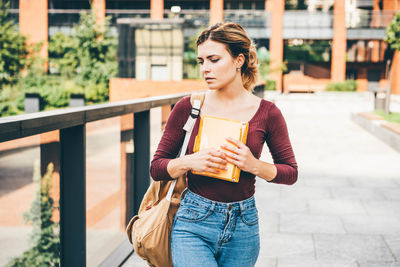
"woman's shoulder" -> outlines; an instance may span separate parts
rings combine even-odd
[[[263,111],[267,112],[271,110],[271,109],[275,109],[276,108],[277,110],[277,107],[273,101],[268,100],[261,98],[260,107]]]
[[[190,112],[191,108],[190,98],[190,94],[189,96],[186,96],[179,100],[174,106],[174,110],[181,112]]]

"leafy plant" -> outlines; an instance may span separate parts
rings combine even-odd
[[[71,78],[76,74],[76,70],[79,60],[76,51],[76,40],[70,35],[66,35],[61,32],[58,32],[50,38],[49,43],[48,49],[49,57],[49,69],[51,73],[59,74],[66,77]]]
[[[204,29],[202,26],[198,31],[196,35],[189,38],[186,49],[185,50],[183,54],[183,74],[184,78],[193,79],[201,79],[199,67],[197,57],[197,39],[200,34]]]
[[[0,92],[0,112],[1,116],[8,116],[17,115],[23,113],[24,107],[24,96],[21,90],[15,90],[15,86],[9,85],[5,85],[1,91]]]
[[[78,61],[76,68],[76,72],[77,76],[75,78],[76,83],[84,87],[91,83],[98,84],[108,84],[110,77],[114,76],[117,72],[116,49],[116,38],[110,35],[110,17],[107,17],[103,25],[96,23],[96,15],[93,10],[88,13],[84,11],[80,13],[80,20],[78,25],[74,28],[75,32],[74,39],[75,37],[76,53]]]
[[[356,91],[357,86],[357,82],[354,80],[347,80],[343,82],[332,82],[328,83],[325,89],[327,91]]]
[[[392,21],[389,25],[386,30],[386,37],[385,39],[388,43],[392,49],[400,51],[400,10],[395,16]]]
[[[330,61],[330,49],[331,45],[330,45],[329,41],[322,40],[312,41],[299,44],[286,44],[284,50],[284,56],[285,60],[291,61],[326,62]]]
[[[271,91],[277,90],[276,89],[276,81],[271,79],[267,79],[265,85],[264,90]]]
[[[257,54],[259,65],[259,78],[262,80],[267,80],[269,79],[270,67],[270,53],[265,47],[261,47],[257,49]]]
[[[60,251],[59,228],[59,224],[52,220],[52,215],[54,210],[57,209],[54,205],[54,201],[50,196],[49,192],[51,187],[51,178],[53,173],[54,167],[52,163],[49,164],[45,175],[41,178],[39,163],[35,164],[33,181],[35,182],[37,192],[34,200],[31,205],[30,211],[24,214],[24,218],[27,223],[31,223],[33,228],[30,240],[32,247],[28,250],[24,252],[21,256],[10,261],[7,266],[10,267],[37,266],[60,266]]]
[[[10,16],[9,12],[10,2],[6,0],[0,0],[0,90],[3,85],[15,83],[21,71],[26,65],[26,57],[28,54],[25,44],[27,39],[22,35],[19,32]]]

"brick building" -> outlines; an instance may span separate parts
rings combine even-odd
[[[114,27],[116,18],[127,17],[159,19],[177,16],[185,20],[183,32],[185,42],[195,34],[201,26],[225,20],[238,22],[245,27],[258,47],[263,46],[270,50],[272,70],[270,77],[276,81],[278,90],[291,91],[306,89],[323,89],[328,81],[342,81],[346,79],[355,79],[358,83],[357,91],[365,91],[374,87],[385,87],[388,82],[388,60],[393,58],[392,73],[400,73],[400,56],[389,49],[387,44],[384,40],[385,30],[396,12],[400,11],[400,0],[277,0],[181,0],[177,1],[163,0],[92,0],[97,12],[98,19],[102,20],[107,15],[111,15]],[[69,31],[74,23],[78,22],[80,9],[90,9],[89,0],[12,0],[13,12],[19,20],[20,31],[29,36],[31,42],[46,41],[41,54],[46,55],[48,37],[59,31]],[[392,93],[400,94],[400,82],[395,74],[391,76]],[[279,68],[285,60],[289,69],[283,73]],[[322,57],[304,57],[305,54],[313,54],[316,50]],[[314,48],[303,54],[304,47]],[[181,8],[171,9],[173,5]]]

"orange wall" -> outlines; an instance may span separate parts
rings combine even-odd
[[[321,91],[325,90],[326,85],[330,82],[330,78],[312,78],[312,77],[300,74],[292,74],[291,73],[283,75],[283,86],[284,92],[288,93],[289,92],[310,92]]]
[[[106,13],[106,0],[93,0],[92,5],[95,10],[96,14],[96,22],[100,24],[104,22]]]
[[[334,6],[334,33],[332,45],[332,56],[331,79],[336,82],[345,80],[346,66],[346,35],[345,12],[345,0],[336,0]]]
[[[223,4],[224,4],[223,0],[210,0],[210,23],[211,25],[219,22],[223,22],[224,18],[223,13]]]
[[[48,38],[48,4],[47,0],[19,0],[19,22],[20,32],[24,35],[28,37],[28,43],[35,43],[44,42],[40,52],[41,57],[47,58]],[[45,67],[47,71],[47,63]]]
[[[188,92],[195,91],[206,90],[207,86],[205,82],[201,80],[193,80],[171,81],[165,81],[137,80],[130,78],[111,78],[110,81],[110,102],[113,102],[131,99],[155,96]]]
[[[271,14],[271,26],[272,24],[271,33],[270,43],[271,65],[271,69],[273,70],[270,74],[270,78],[276,81],[276,90],[281,92],[282,88],[282,72],[280,69],[283,62],[283,23],[284,5],[284,1],[278,0],[271,0],[270,3],[270,7],[267,6],[266,8],[274,11]]]
[[[391,68],[391,91],[393,94],[397,94],[400,95],[400,78],[398,74],[400,73],[400,51],[395,51]]]
[[[150,4],[151,11],[150,15],[151,19],[163,19],[164,15],[164,0],[149,0],[151,1]]]
[[[357,81],[356,79],[357,85],[357,91],[362,92],[363,92],[367,91],[368,87],[367,69],[368,68],[361,68],[363,69],[359,69],[357,73]]]
[[[265,10],[268,12],[272,12],[272,0],[265,0]]]
[[[383,9],[386,10],[399,10],[400,8],[400,0],[383,0]]]

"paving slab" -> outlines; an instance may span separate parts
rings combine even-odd
[[[387,198],[384,193],[384,192],[375,188],[371,187],[364,187],[358,186],[356,187],[332,187],[330,190],[333,196],[333,198],[347,200],[386,200]],[[398,189],[396,192],[398,193]]]
[[[393,255],[382,236],[372,235],[350,235],[352,234],[340,235],[315,234],[314,237],[316,249],[316,255],[317,259],[330,260],[337,260],[335,259],[344,260],[371,261],[378,262],[393,262],[396,260]]]
[[[398,262],[364,262],[362,261],[358,263],[358,266],[363,267],[400,267],[400,263]]]
[[[310,233],[308,234],[317,233],[341,234],[345,234],[346,232],[341,221],[339,216],[329,215],[319,215],[299,213],[281,213],[280,218],[280,232],[283,233]]]
[[[396,232],[394,231],[388,235],[384,235],[384,239],[397,261],[400,262],[400,232],[398,231]]]
[[[363,203],[359,200],[337,199],[325,199],[321,200],[308,200],[309,205],[311,213],[316,214],[334,214],[338,215],[343,214],[367,214],[366,210],[362,204]]]
[[[400,201],[398,200],[363,200],[362,202],[368,213],[372,215],[385,216],[395,216],[400,214]]]
[[[398,187],[394,187],[396,188],[378,188],[376,191],[380,192],[380,194],[384,195],[385,199],[388,200],[394,200],[399,201],[400,199],[400,195],[399,193],[400,191]]]
[[[262,222],[262,227],[260,227],[259,232],[260,230],[260,235],[263,235],[265,233],[277,233],[279,232],[280,218],[280,214],[278,213],[271,212],[267,212],[262,209],[258,209],[259,219],[260,222]]]
[[[302,260],[300,263],[298,260],[288,259],[280,259],[279,258],[277,267],[297,267],[301,266],[312,267],[359,267],[359,266],[355,260],[342,260],[344,259],[338,260],[339,259],[331,260],[322,260],[308,259]]]
[[[314,259],[315,254],[313,240],[312,235],[308,234],[297,234],[275,233],[264,233],[261,239],[260,248],[260,257],[271,258],[291,258],[300,260],[307,259]]]
[[[360,215],[342,215],[341,217],[345,229],[347,233],[354,234],[379,235],[385,234],[400,233],[400,214],[391,217],[387,216],[382,216]]]
[[[329,187],[325,186],[289,186],[285,187],[281,187],[281,194],[282,198],[286,198],[291,199],[293,198],[298,199],[327,199],[332,198],[332,195],[329,189]]]

